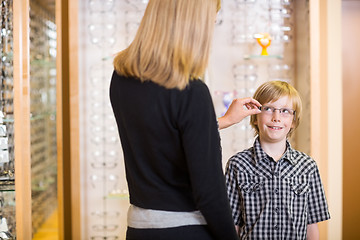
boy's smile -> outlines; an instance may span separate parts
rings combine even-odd
[[[275,130],[279,130],[284,129],[282,127],[274,126],[268,126],[269,128]]]

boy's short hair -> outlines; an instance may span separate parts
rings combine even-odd
[[[262,105],[267,103],[276,101],[282,97],[286,96],[292,101],[293,109],[295,112],[293,122],[294,120],[294,127],[289,132],[287,136],[290,137],[294,131],[299,125],[302,111],[302,103],[301,98],[297,90],[290,84],[286,82],[282,81],[268,81],[259,86],[254,94],[253,98],[257,100]],[[250,123],[252,127],[255,131],[255,136],[259,134],[259,127],[255,124],[257,121],[257,115],[251,115],[250,119]]]

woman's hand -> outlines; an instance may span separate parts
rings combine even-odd
[[[245,98],[241,99],[239,98],[233,99],[233,100],[226,113],[222,117],[218,118],[219,129],[223,129],[228,127],[234,124],[238,123],[246,117],[251,115],[260,113],[259,107],[262,105],[255,99],[248,97],[250,98]]]

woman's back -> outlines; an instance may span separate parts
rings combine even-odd
[[[226,233],[234,237],[233,226],[225,186],[222,168],[220,143],[215,114],[210,94],[206,85],[200,80],[191,81],[185,90],[167,89],[149,81],[141,83],[138,79],[121,76],[114,72],[110,88],[110,98],[117,123],[124,154],[126,173],[130,196],[130,203],[140,208],[180,212],[201,211],[211,229],[226,238]]]
[[[148,81],[143,83],[136,79],[119,76],[115,72],[111,83],[110,94],[111,100],[117,122],[124,153],[131,202],[137,206],[145,208],[176,211],[192,211],[196,209],[195,203],[192,193],[192,189],[184,145],[188,145],[186,150],[194,156],[193,161],[210,161],[211,159],[205,160],[198,151],[200,150],[199,144],[203,145],[205,140],[213,143],[213,157],[220,161],[220,148],[216,128],[215,116],[211,103],[202,99],[202,92],[207,91],[205,84],[200,81],[192,81],[188,88],[182,92],[176,89],[170,90]],[[203,135],[210,138],[209,133],[196,133],[200,143],[189,145],[186,141],[184,144],[181,134],[189,124],[199,118],[201,113],[195,109],[200,106],[208,121],[201,120],[201,125],[209,125],[213,123],[211,139],[201,139]],[[207,166],[201,166],[205,171]]]

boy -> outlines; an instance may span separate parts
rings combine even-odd
[[[330,217],[324,192],[316,162],[309,156],[292,148],[288,139],[299,124],[301,113],[301,100],[299,94],[290,84],[280,81],[270,81],[263,84],[255,91],[254,98],[263,105],[260,107],[261,113],[251,116],[250,123],[258,136],[255,141],[253,147],[238,153],[229,159],[226,169],[226,181],[231,208],[236,228],[241,239],[319,239],[319,234],[317,222],[328,220]]]

